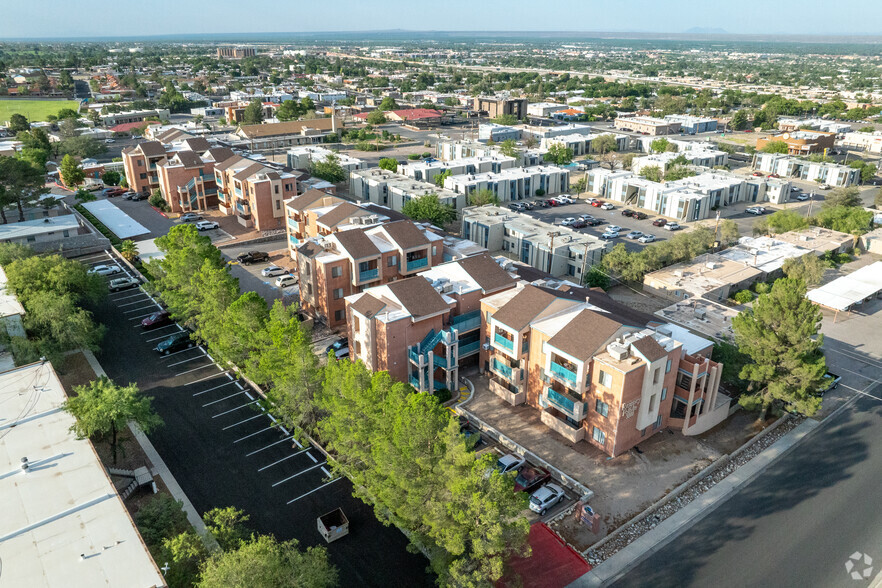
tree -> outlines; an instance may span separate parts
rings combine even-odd
[[[386,116],[382,110],[374,110],[369,113],[366,118],[366,123],[373,125],[378,125],[383,124],[387,122]]]
[[[250,125],[254,125],[261,124],[264,119],[264,115],[262,102],[259,100],[253,100],[245,109],[243,113],[243,124]]]
[[[845,187],[841,188],[836,188],[826,195],[824,202],[824,207],[858,207],[862,206],[862,202],[859,189],[855,187]]]
[[[77,395],[64,403],[63,408],[77,420],[70,430],[82,438],[108,435],[114,466],[117,462],[117,454],[119,435],[129,421],[133,421],[147,434],[164,422],[151,408],[151,398],[140,396],[137,385],[117,386],[105,376],[86,385],[78,386],[74,388]]]
[[[209,553],[202,538],[193,531],[187,530],[174,536],[163,538],[159,549],[154,547],[151,551],[155,553],[154,560],[164,562],[164,577],[168,586],[193,586],[198,578],[200,564],[209,557]]]
[[[719,232],[719,239],[721,243],[730,245],[737,243],[740,237],[740,232],[737,223],[730,219],[721,221]]]
[[[503,114],[491,119],[492,123],[500,125],[509,126],[517,124],[519,120],[516,115],[510,114]]]
[[[661,168],[657,165],[650,165],[641,168],[639,175],[640,175],[650,181],[655,182],[662,182],[662,173]]]
[[[667,182],[676,181],[688,177],[696,176],[696,173],[684,165],[674,165],[670,165],[666,170],[664,176],[664,180]]]
[[[495,192],[489,189],[480,189],[469,194],[468,202],[470,206],[480,206],[488,204],[498,204],[499,200]]]
[[[780,210],[767,217],[760,219],[754,223],[753,230],[754,234],[776,234],[799,230],[806,228],[809,224],[807,219],[795,212],[790,210]]]
[[[19,214],[19,222],[24,222],[24,206],[34,204],[42,194],[47,194],[48,190],[45,186],[45,177],[43,172],[28,161],[19,158],[0,156],[0,206],[0,215],[6,224],[6,217],[3,207],[10,204],[16,204]]]
[[[572,162],[573,158],[573,150],[560,143],[554,143],[549,146],[545,155],[544,156],[545,161],[560,165],[566,165]]]
[[[393,172],[397,172],[398,167],[398,163],[396,159],[392,158],[381,158],[378,163],[378,165],[381,169],[385,169]]]
[[[677,146],[669,141],[667,138],[662,137],[654,140],[650,143],[650,148],[651,152],[656,153],[670,152],[677,151]]]
[[[11,115],[9,120],[8,131],[12,133],[16,134],[22,131],[28,131],[30,128],[30,124],[24,116],[18,113],[16,113]]]
[[[413,198],[406,202],[402,208],[401,212],[415,221],[427,221],[437,226],[442,227],[455,221],[457,217],[457,211],[453,205],[442,203],[437,194],[428,194],[423,196]]]
[[[772,140],[766,142],[760,150],[764,153],[768,153],[787,154],[789,150],[788,144],[782,140]]]
[[[819,334],[822,317],[820,309],[805,297],[806,285],[798,279],[783,278],[776,281],[770,293],[761,295],[752,305],[731,320],[739,350],[752,359],[742,369],[740,376],[751,383],[750,394],[741,397],[740,403],[749,408],[761,408],[760,420],[764,420],[766,412],[775,399],[785,402],[798,412],[811,417],[820,405],[821,399],[816,393],[823,382],[826,371],[826,365],[822,351],[823,335]]]
[[[599,136],[591,142],[591,150],[601,155],[616,151],[618,145],[614,135],[607,133]]]
[[[309,166],[309,171],[311,175],[318,177],[332,183],[338,183],[344,181],[347,176],[346,172],[340,163],[340,157],[332,152],[320,160],[313,160]]]
[[[794,279],[800,280],[808,286],[814,286],[820,284],[824,274],[827,268],[824,262],[816,255],[810,253],[797,258],[789,258],[785,261],[782,269],[786,277]]]
[[[520,155],[517,147],[517,143],[512,139],[507,139],[500,144],[499,149],[502,154],[506,156],[516,158]]]
[[[296,540],[277,542],[272,536],[256,536],[241,544],[237,549],[218,552],[214,554],[201,565],[198,588],[250,588],[256,586],[280,586],[320,588],[330,588],[338,585],[338,574],[336,568],[328,561],[327,550],[323,547],[311,547],[301,552]]]
[[[59,135],[64,139],[69,139],[77,136],[77,122],[75,118],[67,118],[61,120],[60,124],[58,125],[59,129]]]
[[[106,171],[102,176],[102,181],[105,185],[114,186],[118,185],[121,178],[119,173],[111,170],[112,171]]]
[[[204,514],[203,519],[207,529],[217,541],[221,549],[229,550],[238,548],[240,544],[248,539],[248,531],[244,524],[251,518],[245,512],[233,507],[214,508]]]
[[[120,255],[129,262],[133,262],[135,258],[139,253],[138,247],[131,239],[123,240],[118,248]]]
[[[832,206],[825,207],[810,221],[815,225],[854,235],[860,235],[866,233],[871,229],[874,213],[859,207],[843,206]]]
[[[452,170],[448,169],[435,176],[434,181],[435,185],[439,187],[439,188],[443,188],[445,180],[452,175]]]
[[[394,98],[388,96],[383,98],[383,99],[378,107],[378,111],[389,111],[396,110],[398,107],[397,103]]]
[[[848,163],[849,167],[860,170],[860,180],[862,184],[868,183],[875,177],[878,170],[877,166],[872,163],[858,159]]]
[[[85,179],[85,175],[79,164],[71,155],[67,154],[62,160],[60,168],[60,173],[63,184],[68,187],[75,187],[80,185]]]
[[[304,96],[300,102],[301,109],[305,115],[313,114],[315,110],[315,104],[312,98],[308,96]]]
[[[58,152],[62,154],[83,158],[92,158],[104,153],[108,150],[105,145],[91,137],[80,135],[65,139],[58,144]]]
[[[730,121],[728,126],[733,130],[737,131],[747,129],[749,122],[747,112],[742,109],[735,112],[732,117]]]
[[[583,277],[583,283],[590,288],[598,287],[608,291],[610,287],[611,282],[609,277],[600,266],[591,266]]]
[[[299,103],[293,100],[285,100],[276,110],[276,118],[282,121],[296,120],[303,115],[303,109],[301,108]]]
[[[6,267],[13,262],[22,259],[35,255],[34,250],[28,246],[23,244],[12,242],[2,242],[0,245],[0,267]]]
[[[139,531],[146,544],[150,547],[159,546],[163,540],[184,532],[191,527],[183,510],[183,503],[174,499],[171,495],[164,493],[159,493],[143,503],[134,518]]]
[[[219,324],[224,328],[218,330],[212,343],[212,348],[222,361],[226,361],[233,365],[242,366],[252,354],[257,352],[260,342],[260,333],[269,317],[269,310],[265,300],[255,292],[247,292],[242,294],[224,310],[222,319]]]

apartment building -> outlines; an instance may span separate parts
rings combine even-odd
[[[540,103],[530,103],[527,108],[527,113],[532,116],[541,117],[548,117],[554,113],[560,111],[567,110],[569,107],[565,104],[546,102],[542,102]]]
[[[763,150],[766,145],[771,142],[780,141],[787,144],[789,155],[807,155],[815,153],[824,153],[829,149],[833,149],[836,138],[836,133],[818,131],[798,130],[796,131],[788,132],[757,139],[756,148],[758,152]]]
[[[432,194],[437,195],[442,203],[452,205],[458,210],[464,207],[467,202],[466,196],[444,188],[440,188],[433,183],[417,180],[402,174],[396,173],[380,168],[357,170],[350,172],[350,183],[349,192],[352,197],[357,198],[390,208],[395,211],[400,211],[406,202],[412,199]]]
[[[239,59],[256,56],[256,49],[247,47],[217,47],[217,58]]]
[[[444,188],[458,194],[468,195],[479,190],[490,190],[496,194],[500,202],[505,202],[521,200],[536,196],[560,194],[569,191],[569,170],[551,165],[544,165],[522,168],[508,168],[495,173],[491,172],[450,176],[444,180]]]
[[[219,211],[228,216],[234,216],[241,225],[261,231],[285,228],[283,202],[297,195],[297,181],[293,174],[270,167],[252,159],[235,155],[215,165],[214,171]]]
[[[842,141],[842,145],[846,147],[851,147],[861,149],[873,153],[882,153],[882,132],[878,131],[872,133],[854,132],[850,132],[846,133]]]
[[[680,123],[675,121],[645,116],[618,116],[614,122],[614,128],[652,136],[677,135],[680,130]]]
[[[157,164],[167,158],[166,147],[158,141],[143,141],[132,147],[124,148],[121,153],[127,182],[131,190],[140,193],[150,193],[155,189],[159,188],[159,180]]]
[[[512,115],[519,119],[524,119],[527,115],[528,102],[527,98],[518,98],[506,96],[480,96],[474,98],[473,109],[479,112],[486,112],[489,118],[494,118],[506,115]]]
[[[593,135],[598,134],[596,130],[588,125],[576,123],[570,123],[552,126],[544,126],[520,125],[515,128],[519,128],[523,139],[531,138],[540,141],[545,138],[576,134],[587,135]]]
[[[699,434],[722,422],[728,415],[730,399],[718,391],[722,365],[709,360],[713,342],[691,335],[687,345],[673,338],[671,329],[635,312],[615,306],[607,310],[601,294],[582,289],[578,297],[569,289],[565,292],[521,282],[517,287],[481,300],[482,335],[485,342],[480,352],[480,367],[487,376],[490,390],[512,405],[527,404],[540,412],[541,422],[573,443],[584,441],[615,457],[666,427],[678,427],[687,435]]]
[[[684,157],[688,164],[702,167],[711,168],[728,165],[728,153],[717,150],[700,150],[696,149],[682,152],[667,152],[651,154],[646,156],[637,157],[632,160],[631,171],[638,175],[643,168],[653,166],[659,167],[663,175],[671,165],[674,160]]]
[[[296,258],[300,279],[300,297],[302,308],[332,328],[342,327],[346,321],[345,297],[361,292],[366,288],[398,281],[442,263],[444,246],[442,237],[419,227],[411,221],[396,221],[365,228],[354,228],[306,240],[296,248]]]
[[[860,170],[830,162],[814,162],[784,154],[758,153],[753,156],[752,168],[769,174],[773,173],[782,177],[795,178],[822,183],[837,187],[844,187],[859,184],[861,179]]]
[[[447,161],[465,159],[476,157],[489,157],[500,154],[499,146],[491,146],[478,141],[456,140],[439,140],[436,146],[436,151],[435,155],[439,160]]]
[[[297,169],[308,170],[313,162],[324,162],[328,157],[332,156],[336,157],[339,164],[347,174],[352,171],[367,168],[367,163],[360,159],[344,154],[335,152],[329,149],[318,146],[311,145],[295,147],[287,151],[287,164],[289,168]]]
[[[517,159],[506,155],[499,154],[485,157],[470,157],[448,161],[440,161],[436,159],[428,161],[414,161],[398,166],[398,173],[422,182],[434,182],[439,175],[446,173],[453,176],[459,176],[465,174],[478,174],[488,172],[498,173],[505,169],[513,168],[517,164]]]
[[[386,370],[396,379],[409,383],[419,391],[430,391],[442,388],[457,390],[459,368],[478,363],[481,340],[480,302],[482,298],[515,286],[516,280],[484,253],[445,263],[410,278],[370,288],[346,298],[346,309],[351,359],[362,362],[373,371]]]
[[[253,125],[241,125],[234,134],[238,137],[237,143],[253,151],[261,150],[287,148],[299,145],[322,143],[328,135],[336,134],[338,130],[344,127],[343,121],[337,117],[326,118],[303,121],[294,121]]]
[[[800,130],[816,130],[838,134],[848,133],[852,128],[850,124],[825,119],[815,118],[802,119],[781,117],[777,122],[779,130],[786,132],[792,132]]]
[[[218,204],[217,189],[214,172],[214,165],[235,156],[231,149],[222,147],[210,147],[204,138],[185,141],[196,148],[170,152],[167,159],[157,164],[157,177],[162,195],[172,212],[178,213],[193,211],[203,211],[216,209]]]
[[[680,129],[683,133],[692,135],[704,132],[713,132],[717,130],[718,121],[714,118],[702,117],[684,114],[665,115],[664,120],[680,124]]]
[[[600,134],[590,134],[571,133],[573,134],[555,135],[548,137],[543,137],[540,142],[540,149],[546,151],[553,145],[558,144],[573,151],[574,157],[578,157],[591,154],[596,152],[592,145],[592,143]],[[616,151],[624,151],[628,148],[629,138],[625,135],[613,135],[616,140]]]
[[[493,142],[500,143],[507,140],[511,140],[516,141],[520,139],[521,135],[521,130],[515,127],[491,123],[479,124],[478,131],[478,141],[483,142]]]
[[[101,123],[104,127],[113,127],[121,124],[143,122],[149,118],[159,120],[168,120],[170,116],[169,109],[159,109],[139,110],[135,110],[109,114],[104,114],[100,115]]]
[[[754,177],[745,178],[723,171],[710,171],[672,182],[653,182],[629,172],[596,168],[586,172],[588,191],[624,205],[633,206],[670,218],[686,222],[712,217],[714,207],[727,206],[738,202],[753,203],[768,201],[775,203],[787,202],[790,192],[790,182],[785,179]]]
[[[609,243],[591,235],[540,221],[530,216],[491,205],[463,209],[461,224],[463,238],[472,240],[492,253],[499,252],[530,266],[555,276],[568,276],[580,284],[583,274],[593,265],[599,264],[603,256],[612,247]]]

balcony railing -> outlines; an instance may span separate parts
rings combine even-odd
[[[379,275],[379,268],[371,269],[359,272],[359,282],[363,282],[370,281],[378,279]]]
[[[421,258],[410,260],[406,262],[406,268],[408,272],[421,268],[428,266],[428,257]]]
[[[562,410],[568,413],[572,416],[575,412],[576,408],[576,401],[558,392],[551,388],[547,388],[547,397],[550,403]]]
[[[550,370],[553,374],[576,385],[577,379],[576,373],[552,361],[550,364]]]
[[[501,375],[510,380],[511,380],[512,376],[512,368],[504,364],[494,357],[491,363],[491,369],[500,375]]]
[[[464,333],[479,328],[481,324],[481,318],[480,311],[475,311],[452,318],[451,326],[456,328],[460,333]]]
[[[497,344],[510,351],[513,351],[514,345],[513,341],[507,339],[498,333],[494,333],[494,342]]]
[[[480,345],[480,341],[476,341],[471,343],[459,345],[459,357],[461,358],[469,354],[479,351]]]

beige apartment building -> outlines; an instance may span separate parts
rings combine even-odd
[[[614,122],[614,128],[638,133],[651,136],[662,136],[679,134],[681,126],[680,122],[645,116],[628,116],[616,118]]]
[[[479,112],[487,112],[489,118],[494,118],[505,115],[512,115],[520,120],[526,118],[527,114],[528,102],[527,98],[499,96],[480,96],[474,98],[473,109]]]

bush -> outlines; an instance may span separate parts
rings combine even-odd
[[[450,390],[446,388],[442,388],[437,390],[432,393],[438,400],[439,404],[443,404],[448,401],[452,398],[452,394]]]
[[[754,297],[753,293],[749,290],[741,290],[735,294],[733,298],[737,303],[742,304],[746,304],[753,301]]]
[[[535,195],[540,197],[544,195],[546,193],[544,189],[540,188],[535,190]]]
[[[432,153],[430,152],[423,152],[421,155],[422,158],[425,159],[432,157]]]
[[[159,493],[143,504],[135,516],[135,521],[142,537],[147,545],[151,547],[160,545],[163,539],[172,537],[189,529],[189,525],[186,515],[183,511],[183,503],[164,493]]]
[[[418,160],[420,159],[420,155],[418,154],[410,154],[409,156],[408,154],[408,159],[412,161]]]
[[[164,198],[162,196],[161,191],[157,188],[151,195],[148,200],[150,205],[163,211],[167,213],[170,209]]]
[[[758,295],[770,293],[771,289],[771,285],[765,282],[757,282],[754,286],[754,290]]]
[[[369,152],[380,151],[384,148],[382,147],[384,146],[373,143],[366,141],[360,141],[355,144],[354,148],[359,151]]]

